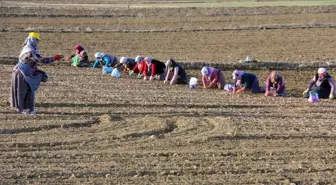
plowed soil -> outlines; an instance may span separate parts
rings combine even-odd
[[[0,184],[217,184],[334,184],[336,180],[336,151],[335,100],[323,100],[319,103],[311,104],[301,96],[317,69],[279,71],[286,80],[288,97],[265,97],[261,94],[256,95],[248,93],[237,95],[222,90],[201,88],[201,83],[195,90],[183,85],[166,85],[159,81],[149,82],[123,74],[119,80],[102,74],[100,69],[81,69],[70,67],[64,60],[59,63],[39,66],[50,75],[49,81],[41,86],[36,95],[36,116],[20,115],[8,106],[11,73],[13,65],[1,64],[0,73],[0,167]],[[91,58],[96,51],[110,52],[119,58],[123,56],[150,55],[163,61],[172,56],[178,61],[187,62],[228,63],[237,61],[251,55],[260,61],[271,62],[305,63],[316,62],[323,64],[335,61],[335,6],[307,7],[212,8],[136,9],[144,14],[134,14],[135,10],[106,10],[105,14],[87,7],[85,15],[69,7],[47,8],[42,6],[37,10],[31,7],[9,8],[4,3],[0,9],[1,22],[0,29],[0,56],[17,57],[27,33],[32,30],[40,31],[42,40],[38,45],[43,56],[51,56],[57,53],[70,54],[75,44],[82,43],[87,49]],[[270,71],[266,69],[247,71],[257,74],[262,86]],[[200,70],[187,70],[188,75],[200,78]],[[231,70],[223,69],[227,82],[231,82]],[[333,77],[336,73],[335,69],[327,68]]]

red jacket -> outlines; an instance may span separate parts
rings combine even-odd
[[[164,73],[164,71],[166,67],[164,63],[160,61],[153,59],[150,66],[151,72],[151,76],[159,75],[163,73]],[[147,76],[147,72],[149,68],[147,65],[143,65],[144,67],[144,71],[145,71],[144,75],[145,77]]]
[[[134,67],[133,67],[132,71],[135,73],[141,74],[145,71],[145,67],[147,65],[143,62],[140,67],[140,70],[139,67],[138,61]]]

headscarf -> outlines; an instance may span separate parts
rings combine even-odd
[[[137,62],[142,63],[144,59],[142,56],[138,56],[135,58],[135,62]]]
[[[84,51],[84,47],[79,44],[75,45],[74,49],[78,51],[78,54],[82,52],[80,51]],[[76,54],[77,54],[77,53],[76,52]]]
[[[174,59],[171,59],[167,60],[166,64],[167,68],[169,68],[170,69],[175,67],[176,65],[176,63]]]
[[[281,76],[279,73],[280,72],[274,71],[272,71],[271,74],[271,82],[273,83],[277,83]]]
[[[23,47],[20,54],[19,58],[20,58],[25,54],[29,52],[30,52],[34,55],[40,55],[39,50],[37,46],[37,39],[31,36],[28,36],[25,41],[23,45],[22,45]]]
[[[125,57],[121,57],[120,59],[120,63],[125,64],[127,63],[127,59],[129,58]]]
[[[244,71],[239,70],[235,70],[232,74],[234,81],[236,79],[240,79],[244,73]]]
[[[103,58],[104,54],[105,53],[100,52],[96,52],[98,53],[94,53],[96,54],[94,55],[96,59],[101,58],[99,59]]]
[[[209,75],[209,71],[207,66],[204,66],[201,70],[201,74],[204,76],[208,76]]]
[[[326,73],[327,72],[325,68],[319,68],[318,70],[318,74]]]
[[[147,66],[150,66],[152,63],[152,57],[145,57],[144,61],[146,61]]]

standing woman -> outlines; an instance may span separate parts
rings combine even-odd
[[[166,68],[167,72],[164,83],[177,84],[186,84],[187,82],[187,78],[185,70],[183,69],[181,65],[176,63],[175,60],[171,59],[166,62]],[[170,77],[172,74],[172,78],[170,79]],[[170,82],[169,83],[169,78],[170,80]]]
[[[207,66],[204,66],[201,70],[203,86],[205,88],[212,88],[216,86],[220,89],[224,89],[225,83],[225,79],[224,75],[222,71],[216,68],[211,67]]]
[[[45,82],[48,78],[45,72],[38,70],[37,63],[51,63],[56,60],[60,60],[63,56],[58,54],[53,57],[42,57],[39,52],[37,45],[40,38],[40,34],[35,32],[31,32],[24,42],[23,47],[21,53],[19,57],[19,61],[14,68],[12,73],[11,88],[11,106],[17,109],[18,113],[27,114],[36,114],[34,107],[35,99],[35,94],[39,86],[41,81]],[[23,109],[29,109],[29,111],[25,113]]]

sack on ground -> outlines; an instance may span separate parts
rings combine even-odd
[[[311,103],[315,102],[319,102],[320,101],[318,95],[319,94],[314,91],[309,91],[309,97],[308,102],[312,102]]]
[[[197,84],[197,78],[193,77],[191,77],[189,83],[189,87],[192,88],[196,88]]]
[[[224,89],[225,90],[231,92],[233,91],[233,85],[231,84],[225,84]]]
[[[112,73],[113,69],[114,68],[103,66],[102,71],[103,75],[104,74]]]
[[[111,73],[111,76],[117,78],[121,77],[120,76],[120,73],[118,69],[116,68],[114,68]]]

